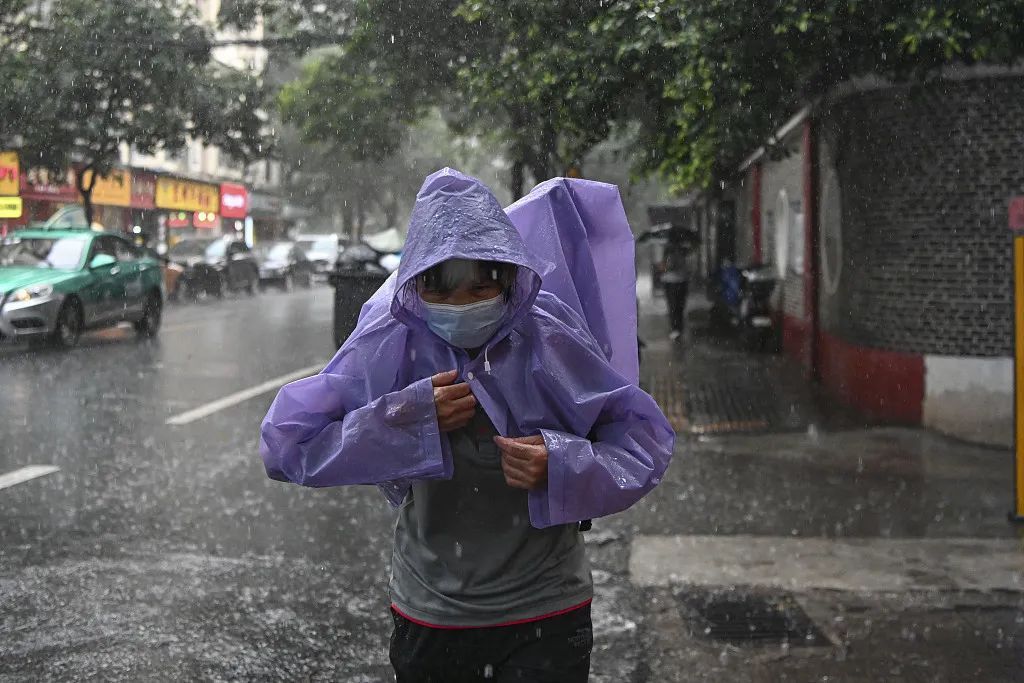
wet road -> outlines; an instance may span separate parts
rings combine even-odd
[[[387,584],[393,512],[372,487],[312,490],[267,480],[257,452],[258,425],[275,393],[271,390],[238,400],[240,393],[324,363],[331,354],[331,290],[325,287],[286,294],[276,292],[169,308],[158,341],[139,344],[129,329],[91,335],[72,353],[0,349],[0,680],[393,680],[387,660]],[[986,564],[973,571],[997,591],[892,594],[879,585],[848,593],[816,592],[809,587],[829,584],[813,573],[791,578],[809,588],[794,591],[818,623],[833,633],[834,645],[795,659],[766,648],[742,649],[708,640],[703,627],[682,605],[673,566],[641,587],[630,581],[630,560],[637,544],[651,549],[658,534],[705,544],[707,535],[727,537],[744,556],[745,537],[777,538],[862,539],[880,549],[891,538],[906,539],[915,553],[914,539],[1013,537],[1005,521],[1005,455],[912,430],[858,430],[679,439],[675,460],[661,486],[629,512],[596,521],[586,537],[595,579],[593,681],[746,680],[884,680],[910,658],[920,673],[905,680],[1014,680],[1013,666],[1024,654],[1024,591],[999,584]],[[741,360],[704,350],[677,359],[656,336],[657,316],[648,324],[650,365],[675,373],[681,361],[713,373],[721,363]],[[3,475],[31,466],[60,468],[54,473],[3,488]],[[903,577],[904,563],[898,558],[882,567],[864,564],[869,576]],[[717,588],[731,592],[751,579],[742,566]],[[768,563],[769,556],[751,559],[750,573]],[[958,661],[974,666],[965,678]]]
[[[167,423],[195,408],[324,362],[331,357],[331,289],[324,287],[287,294],[274,292],[168,308],[158,341],[138,343],[129,328],[89,335],[74,352],[0,350],[0,475],[31,466],[54,466],[57,472],[0,490],[0,634],[0,680],[81,679],[97,676],[109,680],[258,679],[376,681],[392,679],[385,648],[390,629],[386,592],[393,513],[374,487],[311,490],[267,480],[257,450],[258,426],[275,392],[269,391],[181,425]],[[625,680],[636,667],[636,656],[621,656],[622,650],[634,649],[636,599],[625,589],[623,544],[595,545],[596,578],[606,608],[594,617],[604,641],[594,659],[607,658],[605,680]],[[615,577],[601,566],[616,565]]]
[[[32,465],[55,465],[59,472],[0,490],[0,558],[0,631],[11,634],[0,647],[0,673],[29,679],[100,676],[127,680],[300,675],[311,670],[365,674],[375,681],[381,669],[387,616],[383,590],[390,512],[371,490],[311,491],[267,481],[257,453],[257,426],[274,395],[272,391],[180,426],[165,424],[174,415],[325,360],[332,354],[330,328],[331,290],[326,287],[289,294],[274,293],[170,308],[156,343],[138,343],[129,329],[89,336],[71,353],[6,351],[0,356],[1,474]]]

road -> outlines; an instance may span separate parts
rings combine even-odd
[[[104,678],[126,680],[251,679],[382,681],[391,677],[385,649],[390,630],[386,588],[394,514],[372,486],[313,491],[268,480],[257,452],[259,424],[274,395],[273,389],[236,403],[238,393],[324,364],[331,355],[331,288],[274,293],[169,307],[157,342],[138,342],[129,328],[90,334],[74,352],[0,350],[0,475],[39,465],[60,470],[0,489],[0,633],[0,678],[19,680]],[[602,615],[606,649],[618,637],[633,639],[636,624],[618,607]],[[194,420],[188,414],[226,397],[228,405]],[[624,593],[619,586],[605,585],[608,596]],[[609,670],[636,667],[627,659]],[[184,413],[187,424],[169,424]]]
[[[386,654],[391,626],[386,592],[394,514],[374,487],[306,489],[268,480],[257,452],[258,427],[279,383],[319,367],[331,356],[331,289],[233,297],[168,308],[158,341],[138,342],[129,328],[90,334],[74,352],[0,350],[0,681],[77,680],[323,680],[375,682],[393,680]],[[915,429],[847,429],[679,439],[673,465],[658,489],[628,512],[599,520],[586,536],[595,581],[593,678],[598,683],[662,681],[891,680],[1015,680],[1024,645],[1024,577],[1005,517],[1005,454],[970,446]],[[710,637],[693,602],[752,594],[800,605],[826,635],[819,644],[791,657],[788,642],[742,647]],[[701,372],[722,379],[722,368],[754,361],[700,341],[691,350],[668,344],[659,308],[644,305],[645,365],[678,389],[680,364],[699,385]]]

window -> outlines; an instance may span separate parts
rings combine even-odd
[[[804,275],[804,249],[805,243],[804,216],[802,200],[795,199],[790,202],[789,212],[790,222],[788,229],[788,259],[789,273],[795,275]]]
[[[784,278],[787,272],[789,245],[790,211],[790,204],[786,190],[781,188],[777,196],[774,214],[774,242],[775,260],[778,276]]]
[[[92,259],[101,254],[110,256],[117,259],[117,239],[109,236],[95,238],[93,246]]]
[[[135,247],[125,240],[117,238],[115,241],[115,249],[117,261],[125,262],[137,260],[141,256]]]

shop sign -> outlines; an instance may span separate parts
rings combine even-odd
[[[18,152],[0,152],[0,195],[18,195],[20,190],[20,166]]]
[[[22,198],[15,196],[13,197],[0,197],[0,218],[19,218],[22,216],[23,206]]]
[[[152,209],[156,208],[155,198],[157,178],[155,174],[139,171],[134,171],[132,175],[131,188],[131,207],[141,209]]]
[[[250,208],[251,212],[275,216],[279,215],[282,209],[283,203],[282,199],[274,196],[254,192],[250,196]]]
[[[65,171],[55,171],[44,168],[29,168],[22,176],[22,195],[30,198],[51,201],[74,203],[78,201],[78,194],[74,184],[72,175]]]
[[[131,177],[129,171],[122,169],[115,169],[105,176],[97,176],[92,192],[92,204],[97,205],[127,207],[131,205]],[[93,175],[93,171],[87,170],[83,172],[83,185],[88,185]]]
[[[242,185],[227,183],[223,183],[220,187],[220,211],[222,216],[226,218],[237,219],[244,219],[248,213],[248,193],[246,188]]]
[[[169,214],[166,221],[166,225],[168,228],[175,229],[187,228],[191,227],[190,214],[187,212],[181,211],[177,211]]]
[[[206,229],[217,228],[220,224],[219,217],[216,213],[210,212],[195,212],[193,215],[193,227],[198,228]]]
[[[158,176],[156,184],[156,192],[155,201],[157,208],[186,211],[194,211],[217,212],[219,208],[219,188],[215,185],[186,180]]]
[[[1024,197],[1016,197],[1010,200],[1008,215],[1008,221],[1009,229],[1016,233],[1024,233]]]

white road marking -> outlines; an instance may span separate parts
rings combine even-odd
[[[8,488],[18,484],[59,471],[60,467],[52,466],[33,465],[27,466],[0,476],[0,489]]]
[[[643,586],[690,585],[713,587],[754,586],[781,588],[797,592],[816,589],[878,592],[973,590],[985,591],[1000,590],[1024,592],[1024,541],[1011,539],[955,538],[848,538],[842,539],[744,536],[636,536],[632,543],[629,566],[632,583]]]
[[[327,362],[321,362],[269,380],[260,384],[229,395],[167,419],[165,424],[178,426],[190,423],[268,392],[276,390],[286,383],[313,375],[320,371]]]

